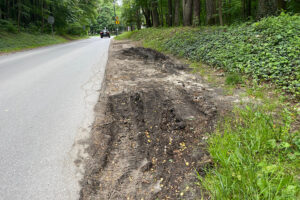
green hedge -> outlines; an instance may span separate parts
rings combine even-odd
[[[143,40],[146,46],[187,58],[194,61],[200,61],[215,67],[224,69],[229,72],[236,72],[246,74],[255,81],[265,81],[273,83],[286,91],[300,97],[300,16],[296,15],[293,16],[283,13],[279,16],[266,18],[253,24],[247,23],[241,25],[228,27],[188,28],[183,27],[175,28],[145,29],[137,31],[130,35],[130,39]]]

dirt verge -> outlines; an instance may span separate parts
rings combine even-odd
[[[219,91],[206,85],[199,76],[191,74],[188,67],[173,59],[153,50],[135,46],[127,41],[112,41],[104,84],[99,101],[95,108],[96,116],[87,150],[89,158],[86,162],[85,176],[81,183],[82,187],[80,199],[135,199],[200,199],[201,193],[195,182],[197,181],[196,170],[203,176],[205,169],[211,165],[211,161],[205,149],[206,134],[212,132],[216,125],[218,118],[229,110],[232,97],[223,95]]]

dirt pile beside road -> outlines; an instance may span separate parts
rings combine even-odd
[[[180,64],[179,62],[153,50],[135,46],[128,42],[118,42],[114,41],[110,49],[110,53],[103,90],[98,103],[95,108],[96,116],[87,150],[89,158],[86,162],[86,173],[82,182],[81,199],[145,199],[199,199],[201,194],[195,183],[197,181],[196,170],[204,176],[204,170],[211,165],[211,161],[205,149],[206,134],[213,131],[219,116],[229,109],[229,100],[218,94],[218,92],[202,82],[201,78],[190,73],[188,66]]]

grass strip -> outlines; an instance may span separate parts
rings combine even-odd
[[[54,36],[47,34],[36,34],[24,33],[24,32],[13,34],[15,33],[1,32],[0,33],[0,53],[5,53],[12,52],[20,50],[29,49],[38,47],[45,46],[62,43],[67,42],[71,40],[81,39],[83,37],[71,36],[60,36],[54,35]]]

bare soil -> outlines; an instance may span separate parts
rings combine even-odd
[[[89,158],[84,162],[86,167],[84,178],[81,183],[82,187],[80,199],[85,200],[99,199],[103,200],[110,199],[145,199],[201,199],[201,191],[197,185],[197,170],[203,177],[206,169],[212,165],[209,155],[206,150],[207,135],[215,129],[218,119],[231,109],[230,102],[234,101],[231,96],[224,96],[219,89],[209,87],[200,76],[191,73],[189,66],[181,64],[178,60],[171,58],[153,50],[139,47],[128,41],[113,41],[110,48],[110,52],[105,79],[99,100],[95,108],[96,118],[92,129],[91,136],[88,142],[89,146],[86,150]]]

